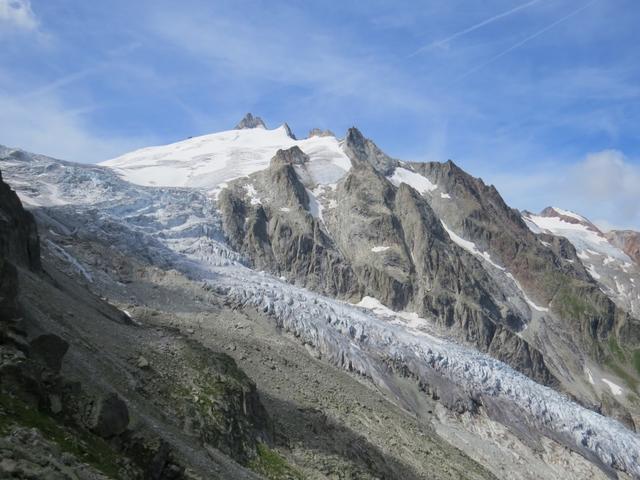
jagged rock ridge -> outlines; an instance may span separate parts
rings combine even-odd
[[[245,129],[262,128],[267,128],[264,122],[261,118],[256,116],[254,117],[252,113],[247,113],[243,118],[234,128],[237,130]]]

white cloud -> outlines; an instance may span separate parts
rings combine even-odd
[[[603,230],[631,228],[640,231],[640,164],[634,161],[618,150],[605,150],[587,154],[582,160],[567,164],[558,160],[538,163],[527,172],[486,171],[481,173],[488,182],[494,183],[507,202],[517,208],[538,211],[547,206],[554,205],[580,213],[590,219]],[[478,173],[470,169],[472,175]]]
[[[619,219],[638,222],[640,215],[640,166],[634,163],[619,150],[605,150],[604,151],[588,154],[584,160],[572,168],[575,180],[573,191],[578,195],[588,204],[596,204],[608,209]]]
[[[38,27],[38,21],[31,7],[30,0],[0,0],[0,32],[7,28],[11,28],[29,31],[36,31]]]
[[[18,147],[25,150],[66,160],[82,162],[94,162],[108,159],[134,149],[157,142],[157,138],[122,137],[102,135],[94,131],[87,122],[87,109],[68,109],[55,95],[41,95],[36,98],[16,98],[0,93],[0,143],[10,147]]]
[[[434,101],[421,94],[416,94],[411,76],[406,76],[394,65],[365,48],[355,45],[315,27],[303,14],[295,9],[284,8],[273,11],[273,18],[258,19],[235,12],[217,12],[215,16],[184,9],[154,11],[149,26],[153,34],[179,48],[211,69],[213,77],[228,77],[236,79],[234,87],[245,86],[248,91],[256,90],[256,82],[262,90],[266,85],[278,84],[290,88],[309,89],[307,100],[314,99],[323,105],[332,100],[357,99],[360,105],[375,107],[375,112],[387,109],[400,109],[413,112],[434,113]]]

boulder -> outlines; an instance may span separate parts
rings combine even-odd
[[[115,393],[111,393],[102,397],[94,402],[88,423],[91,430],[98,435],[104,438],[108,438],[119,435],[125,432],[129,423],[129,415],[126,403]]]
[[[69,348],[69,344],[65,340],[54,334],[43,334],[31,341],[29,350],[31,358],[43,365],[53,372],[58,373],[61,368],[63,358]]]

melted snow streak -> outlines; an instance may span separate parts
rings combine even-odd
[[[163,268],[174,268],[203,283],[204,287],[224,294],[238,304],[261,310],[272,317],[276,325],[291,332],[302,341],[313,346],[327,360],[337,366],[364,375],[393,394],[400,404],[411,405],[400,388],[395,387],[393,370],[413,377],[431,392],[437,392],[443,404],[451,407],[481,405],[489,416],[534,441],[542,434],[580,453],[608,472],[615,468],[640,478],[640,438],[616,421],[581,407],[556,391],[540,385],[493,358],[430,334],[427,320],[408,313],[397,314],[371,301],[362,304],[376,308],[371,311],[294,287],[271,276],[254,271],[242,265],[242,258],[224,243],[214,199],[193,189],[143,187],[129,184],[107,168],[61,162],[38,156],[9,157],[0,150],[0,168],[6,181],[16,189],[21,197],[35,200],[35,204],[49,205],[52,194],[57,206],[38,210],[42,220],[50,219],[49,228],[58,228],[60,233],[82,239],[107,241],[115,249],[129,255],[140,255]],[[75,269],[73,258],[58,252]],[[56,218],[76,229],[70,233]],[[86,274],[91,275],[90,268],[83,266]]]

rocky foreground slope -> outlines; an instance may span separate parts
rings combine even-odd
[[[203,454],[220,468],[260,471],[255,459],[281,458],[285,475],[324,478],[351,472],[353,477],[524,478],[638,476],[637,379],[631,359],[637,350],[637,319],[609,294],[580,259],[580,249],[562,235],[532,232],[519,213],[506,206],[495,189],[466,174],[452,163],[410,164],[390,158],[353,128],[342,141],[321,131],[298,141],[288,128],[268,130],[253,118],[231,131],[135,152],[101,167],[74,164],[4,148],[0,167],[36,215],[42,237],[45,268],[59,285],[74,282],[126,309],[129,315],[116,310],[122,335],[108,345],[106,365],[113,361],[119,368],[105,369],[101,388],[121,384],[118,394],[141,415],[150,401],[161,416],[143,416],[145,425],[171,445],[171,465],[188,473]],[[242,409],[245,419],[223,428],[232,438],[215,433],[220,417],[192,419],[190,403],[220,392],[206,387],[209,378],[226,379],[232,369],[181,360],[200,348],[225,348],[256,383],[259,399]],[[61,339],[71,331],[89,344],[104,336],[104,321],[80,328],[73,309],[42,322]],[[66,363],[79,377],[93,379],[95,348]],[[147,384],[138,376],[155,370],[156,361],[163,375]],[[239,373],[223,383],[239,382],[244,392],[252,390]],[[351,450],[348,431],[358,432],[358,450]],[[24,306],[43,305],[37,296],[23,297]],[[300,432],[308,428],[323,434],[308,437]],[[165,385],[182,385],[176,394]],[[181,421],[167,424],[166,414]],[[125,383],[115,372],[127,372]]]

